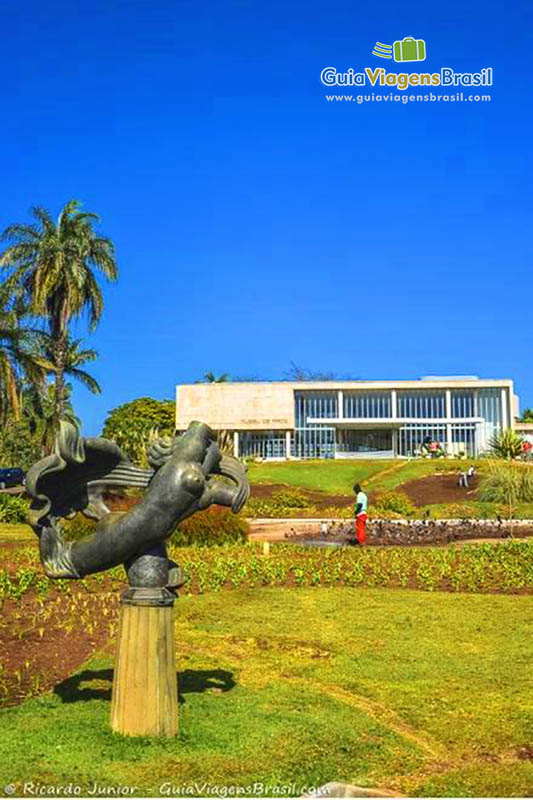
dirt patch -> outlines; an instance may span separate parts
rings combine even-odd
[[[252,486],[251,497],[254,499],[270,501],[277,492],[297,490],[309,503],[319,509],[331,507],[348,507],[354,505],[355,499],[352,497],[344,495],[330,494],[324,492],[309,490],[282,484],[255,484]]]
[[[17,601],[7,600],[3,602],[0,629],[0,705],[4,707],[15,705],[30,697],[48,690],[67,678],[96,651],[102,650],[114,632],[118,613],[118,598],[113,594],[98,595],[54,593],[43,599],[36,597],[23,597]],[[73,609],[73,598],[79,600]],[[106,615],[101,613],[105,607]]]
[[[416,506],[422,506],[430,504],[461,503],[476,500],[476,493],[478,485],[478,478],[471,480],[468,489],[458,486],[458,472],[427,476],[426,477],[410,481],[396,488],[406,494]]]
[[[466,489],[457,485],[458,473],[454,472],[428,476],[407,482],[394,488],[394,491],[404,492],[417,507],[433,504],[455,504],[475,501],[478,484],[477,477],[470,481],[470,487]],[[283,491],[290,491],[295,489],[314,507],[318,510],[335,507],[341,508],[352,507],[355,501],[354,497],[347,495],[331,494],[315,490],[311,490],[280,484],[254,484],[252,488],[251,498],[256,500],[271,501],[276,493]],[[369,501],[371,505],[375,503],[382,491],[369,491]]]

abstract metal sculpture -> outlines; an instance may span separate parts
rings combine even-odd
[[[214,432],[205,424],[193,421],[185,434],[171,439],[159,439],[149,447],[148,458],[153,470],[137,469],[118,446],[105,438],[81,438],[72,424],[62,423],[55,453],[35,463],[27,473],[27,491],[33,499],[30,512],[30,521],[39,538],[40,557],[47,575],[52,578],[80,578],[88,574],[103,571],[123,563],[133,586],[166,586],[166,577],[160,563],[141,570],[134,565],[146,554],[160,559],[165,540],[179,523],[189,516],[214,504],[228,506],[237,514],[249,497],[249,487],[244,468],[237,459],[220,453]],[[105,490],[119,487],[147,488],[144,499],[128,513],[111,513],[104,503]],[[60,518],[73,516],[77,511],[98,521],[95,533],[81,541],[65,542],[61,533]],[[229,478],[234,485],[221,482],[220,475]]]
[[[26,474],[26,488],[31,497],[30,522],[39,539],[40,557],[47,575],[52,578],[78,578],[124,564],[131,588],[122,595],[123,611],[126,606],[171,610],[175,591],[181,582],[179,567],[167,558],[165,541],[179,522],[213,504],[230,507],[235,514],[244,506],[250,491],[244,467],[236,458],[221,454],[213,431],[204,423],[192,422],[184,435],[157,440],[149,446],[148,460],[153,469],[136,468],[116,444],[103,438],[82,438],[71,424],[62,422],[55,453],[36,462]],[[169,653],[164,669],[173,673],[173,644],[172,617],[168,615],[161,627],[159,644],[150,637],[150,627],[159,626],[158,618],[145,615],[132,638],[142,639],[142,626],[147,627],[146,652],[134,654],[135,642],[119,638],[118,663],[134,658],[153,660],[166,648]],[[171,697],[153,719],[130,723],[115,719],[119,700],[124,703],[124,694],[114,685],[112,724],[115,729],[127,733],[175,735],[175,725],[162,718],[177,711],[177,701]],[[104,496],[107,489],[126,487],[146,488],[146,492],[140,502],[128,512],[111,513],[106,506]],[[77,511],[97,521],[95,532],[78,541],[65,541],[61,529],[60,519],[74,516]],[[158,682],[158,676],[146,677],[145,684],[152,682],[154,698],[173,691],[169,682],[176,680],[168,675]]]

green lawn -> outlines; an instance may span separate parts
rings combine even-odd
[[[322,460],[316,461],[254,463],[250,465],[248,473],[251,483],[264,483],[283,484],[332,493],[343,494],[351,494],[354,482],[366,481],[373,476],[394,464],[394,461],[372,460],[351,461],[337,460]]]
[[[249,786],[257,781],[272,787],[294,783],[296,795],[306,786],[337,780],[383,787],[411,795],[522,796],[533,793],[533,763],[521,758],[521,748],[531,744],[532,697],[531,648],[533,625],[529,596],[468,595],[338,587],[314,589],[254,589],[184,597],[177,602],[176,642],[181,682],[180,737],[173,741],[127,740],[108,731],[110,658],[99,657],[57,691],[1,712],[2,734],[0,741],[0,786],[15,783],[19,795],[25,780],[48,785],[80,783],[86,793],[93,783],[136,786],[136,793],[158,794],[166,782],[185,793],[208,794],[210,785]]]
[[[328,460],[254,463],[249,466],[248,474],[252,484],[268,483],[283,484],[331,493],[351,495],[354,482],[362,483],[367,490],[381,489],[386,490],[393,489],[408,481],[438,472],[464,470],[466,464],[475,463],[462,460],[413,460],[409,461],[371,459],[367,460]]]

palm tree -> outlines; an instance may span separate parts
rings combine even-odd
[[[203,382],[212,383],[222,383],[230,381],[230,376],[227,372],[217,376],[211,371],[209,371],[204,374],[203,378]]]
[[[97,272],[110,281],[115,281],[118,275],[114,247],[111,240],[96,233],[93,226],[100,220],[96,214],[80,211],[79,201],[71,200],[64,206],[55,222],[47,210],[41,207],[34,207],[31,212],[35,221],[30,224],[14,223],[5,229],[1,238],[10,243],[0,256],[0,266],[10,270],[9,285],[22,287],[29,302],[29,312],[47,321],[51,341],[55,378],[55,402],[57,420],[63,419],[67,403],[65,376],[69,346],[68,327],[71,320],[87,312],[92,331],[96,327],[103,311],[103,299]]]
[[[61,421],[66,421],[80,429],[80,420],[76,417],[70,400],[71,390],[70,384],[66,383],[64,387],[65,392],[61,418],[59,417],[57,405],[55,401],[55,393],[53,384],[46,385],[42,392],[28,396],[28,401],[25,410],[29,420],[29,426],[40,442],[46,455],[54,451],[57,435]]]
[[[0,288],[0,423],[4,424],[10,413],[16,421],[20,418],[21,402],[20,395],[24,381],[27,385],[36,386],[44,381],[46,372],[51,366],[41,352],[43,333],[26,326],[27,309],[24,305],[19,294],[12,295],[4,283]]]
[[[67,336],[66,345],[66,353],[63,368],[64,375],[67,375],[76,379],[82,383],[94,394],[101,394],[101,388],[96,379],[87,372],[81,368],[85,363],[96,361],[98,357],[98,353],[93,349],[80,349],[81,339],[74,340]],[[45,357],[55,368],[54,359],[55,354],[51,340],[44,348]]]

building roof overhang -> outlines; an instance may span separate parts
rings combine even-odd
[[[397,418],[393,419],[389,418],[385,419],[380,418],[376,419],[362,418],[328,418],[324,417],[318,418],[307,417],[307,424],[319,424],[332,427],[351,429],[374,429],[378,428],[389,429],[398,429],[406,425],[419,424],[423,424],[429,426],[442,426],[448,424],[461,425],[479,423],[485,421],[480,417],[456,418]]]

